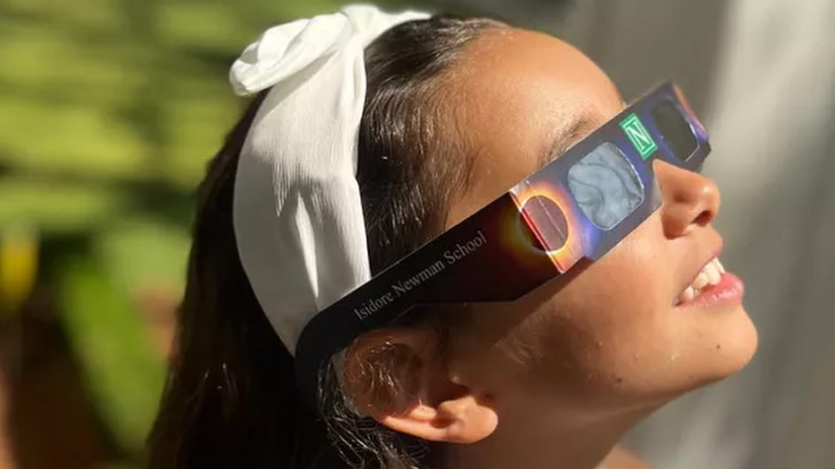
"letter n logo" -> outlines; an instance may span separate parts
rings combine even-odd
[[[645,161],[658,147],[636,114],[632,113],[621,122],[620,126],[623,130],[635,148]]]

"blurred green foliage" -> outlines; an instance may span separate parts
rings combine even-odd
[[[204,166],[237,118],[242,102],[232,94],[227,81],[228,67],[243,48],[269,26],[286,20],[336,9],[340,0],[250,0],[243,2],[213,0],[0,0],[0,205],[0,237],[9,232],[28,232],[41,251],[39,284],[47,284],[56,293],[58,313],[85,374],[85,382],[93,407],[123,453],[140,459],[145,434],[153,418],[164,375],[163,355],[154,350],[137,298],[144,291],[168,294],[176,304],[182,292],[194,199],[193,189],[202,177]]]

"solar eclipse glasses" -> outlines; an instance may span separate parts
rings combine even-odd
[[[676,85],[669,82],[657,87],[565,152],[471,216],[411,253],[315,316],[303,330],[296,349],[296,369],[298,383],[304,396],[315,396],[320,366],[364,332],[389,324],[416,306],[456,303],[507,302],[515,300],[567,271],[581,259],[598,260],[660,207],[661,201],[653,169],[653,161],[657,159],[697,173],[710,150],[706,132]]]

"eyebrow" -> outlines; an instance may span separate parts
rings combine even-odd
[[[538,168],[542,168],[556,159],[567,151],[575,144],[579,141],[579,137],[584,135],[587,129],[592,126],[592,122],[584,116],[573,121],[566,131],[559,133],[545,152],[539,155]]]

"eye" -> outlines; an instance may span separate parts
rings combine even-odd
[[[682,161],[686,161],[693,155],[696,150],[698,145],[692,129],[690,125],[671,101],[665,99],[658,104],[651,112],[652,118],[661,134],[662,139],[666,142],[676,157]]]
[[[568,183],[569,189],[583,212],[595,225],[604,230],[611,230],[632,213],[644,201],[644,187],[633,166],[614,144],[606,142],[598,146],[570,168],[568,174]]]

